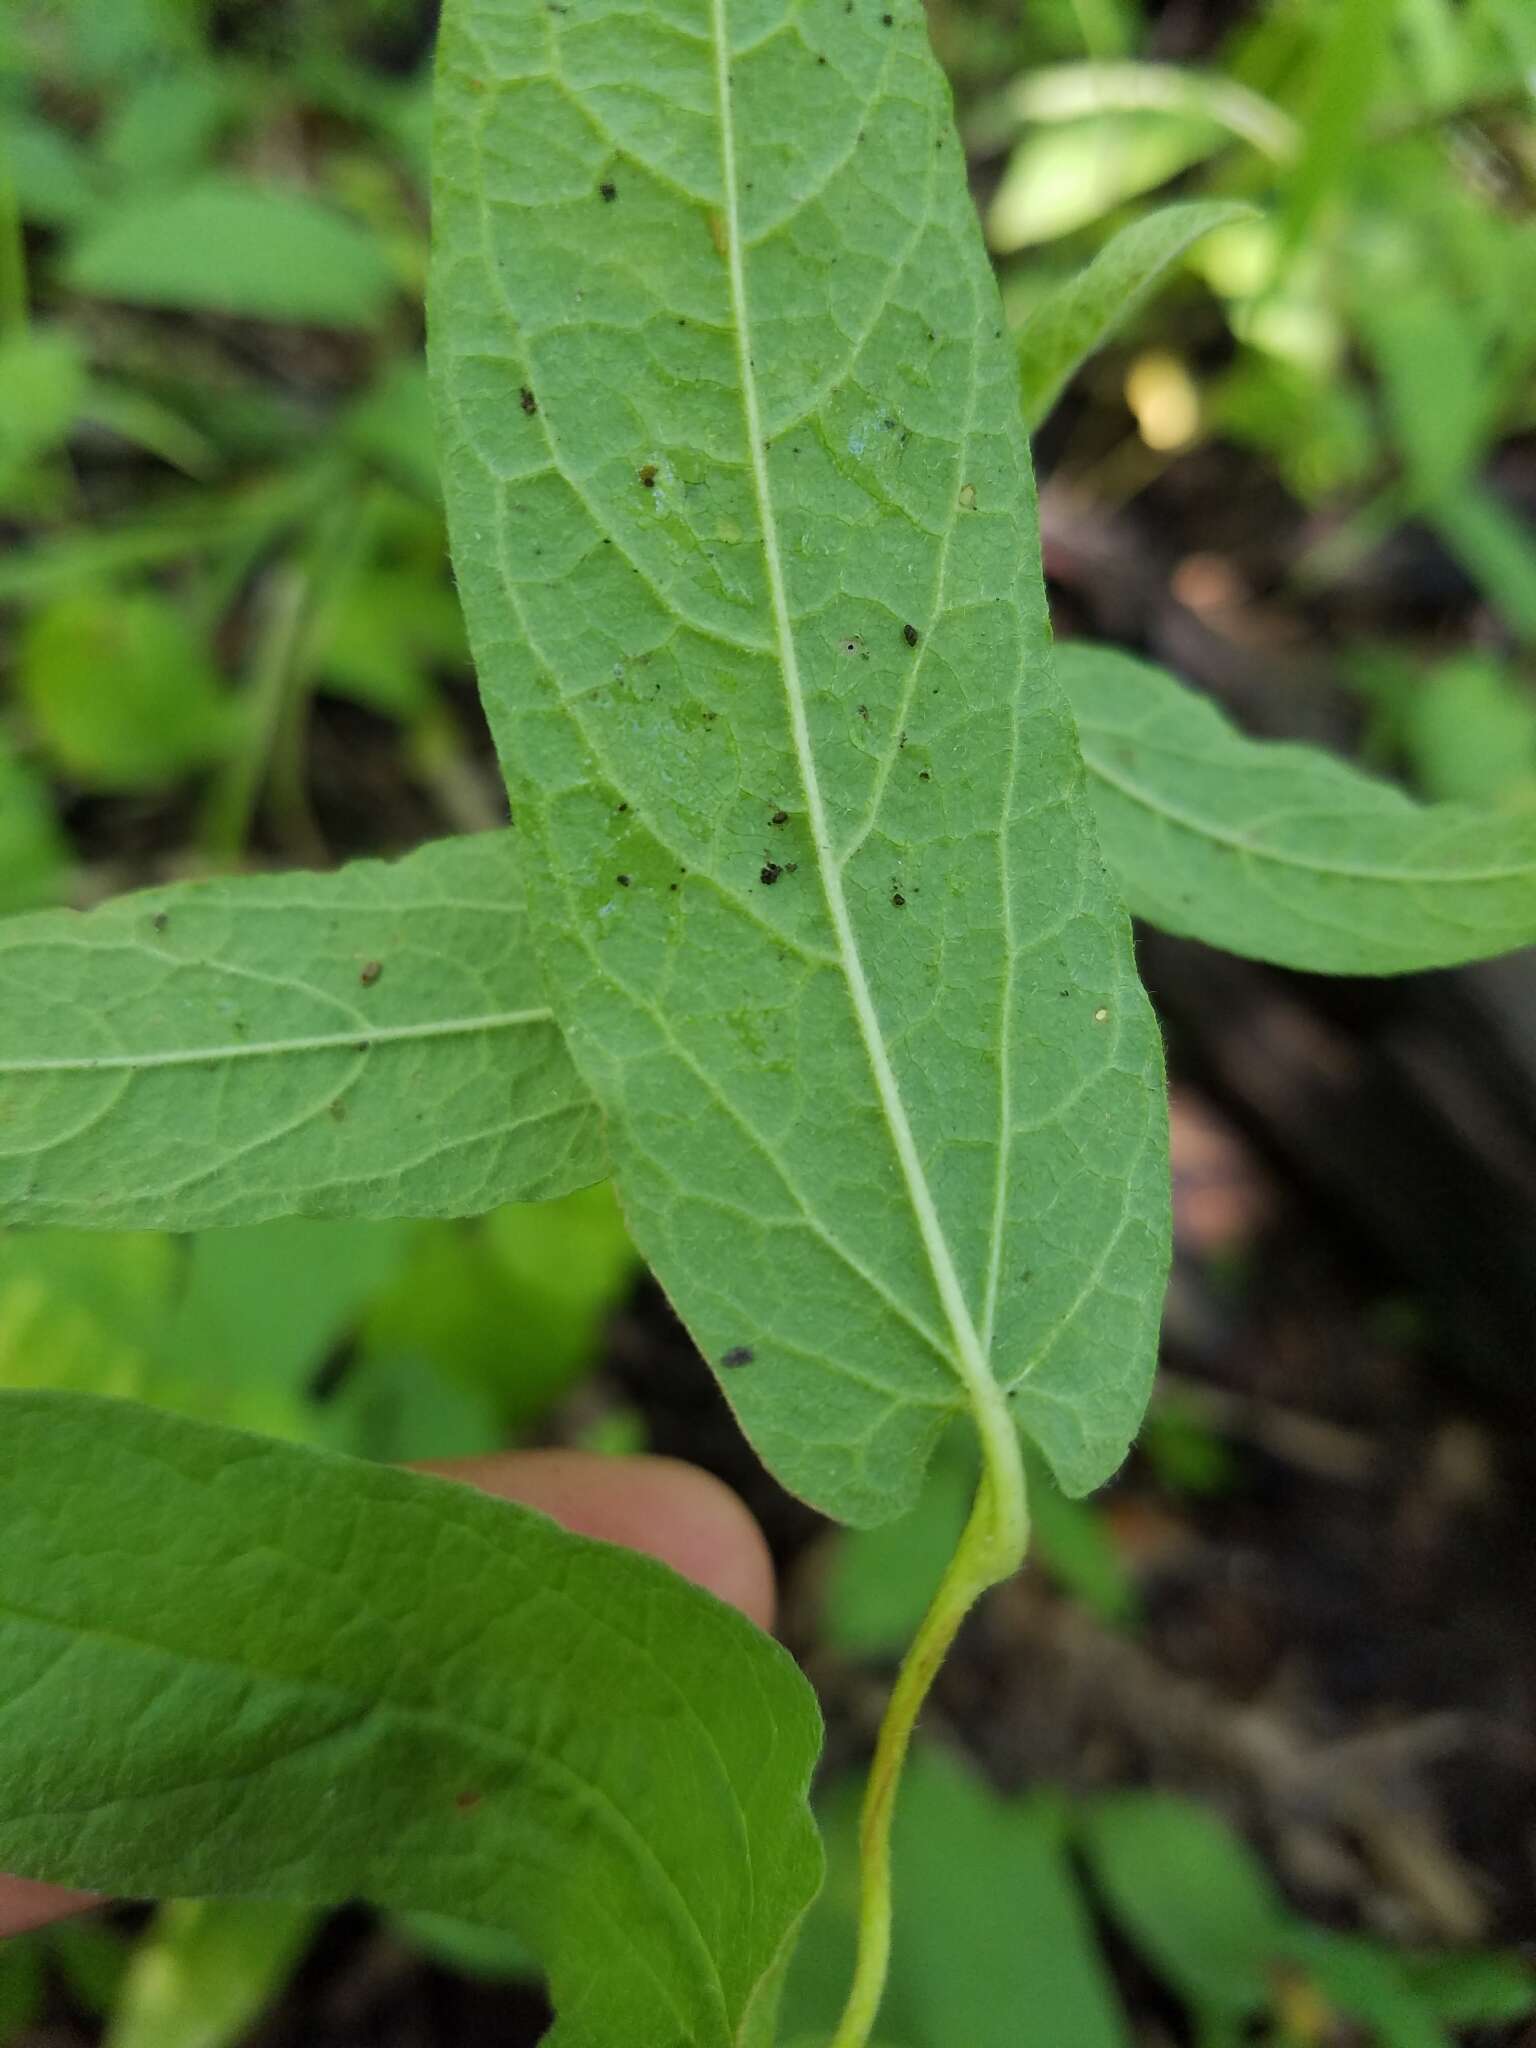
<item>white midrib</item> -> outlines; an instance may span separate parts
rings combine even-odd
[[[246,1041],[141,1054],[124,1053],[15,1060],[0,1059],[0,1078],[26,1075],[150,1070],[339,1050],[371,1051],[388,1044],[470,1035],[553,1022],[552,1012],[543,1008],[384,1027],[361,1022],[350,1031],[264,1041]]]
[[[952,1362],[970,1403],[996,1487],[1000,1509],[1013,1491],[1006,1478],[1018,1465],[1017,1437],[1003,1391],[990,1370],[925,1173],[884,1037],[847,905],[840,863],[834,853],[808,721],[765,455],[763,426],[752,353],[740,215],[726,0],[711,0],[717,97],[721,136],[727,265],[747,439],[777,642],[797,762],[806,797],[807,821],[851,1003],[955,1348]]]

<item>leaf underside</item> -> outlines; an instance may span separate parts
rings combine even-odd
[[[1387,974],[1448,966],[1536,942],[1536,812],[1501,814],[1450,804],[1425,805],[1309,747],[1246,739],[1216,709],[1161,670],[1109,649],[1068,644],[1057,653],[1089,767],[1100,837],[1133,911],[1159,926],[1233,952],[1312,972]]]
[[[639,11],[609,0],[452,0],[442,37],[432,332],[436,391],[459,580],[528,859],[531,915],[569,1047],[607,1116],[627,1218],[765,1458],[791,1487],[848,1521],[879,1521],[910,1501],[939,1428],[997,1380],[1070,1489],[1093,1486],[1117,1464],[1145,1404],[1165,1262],[1166,1200],[1160,1048],[1092,833],[1075,737],[1050,671],[1032,485],[1010,350],[918,0],[848,10],[843,0],[675,0]]]
[[[0,923],[0,1223],[186,1229],[257,1221],[278,1215],[454,1215],[560,1194],[606,1172],[600,1119],[544,1004],[507,838],[490,834],[431,845],[398,863],[361,862],[332,875],[288,875],[176,886],[121,898],[87,914],[44,912]]]
[[[264,1897],[328,1905],[356,1895],[388,1907],[444,1913],[521,1932],[550,1972],[560,2048],[757,2048],[766,2042],[782,1954],[820,1878],[820,1854],[805,1797],[820,1730],[813,1695],[785,1653],[740,1616],[648,1559],[568,1535],[542,1517],[442,1482],[174,1419],[136,1406],[54,1394],[0,1394],[0,1869],[115,1893]]]

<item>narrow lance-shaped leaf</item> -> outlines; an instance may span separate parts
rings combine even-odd
[[[442,1913],[522,1932],[551,1975],[560,2048],[765,2048],[782,1954],[819,1878],[820,1854],[804,1797],[820,1731],[813,1695],[785,1653],[741,1617],[651,1560],[569,1535],[541,1517],[446,1483],[84,1397],[0,1394],[0,1869],[93,1889],[143,1894],[244,1895],[328,1905],[358,1895],[386,1907]]]
[[[443,30],[433,326],[437,393],[459,580],[530,863],[530,908],[572,1054],[609,1118],[619,1186],[636,1238],[715,1365],[757,1447],[792,1487],[847,1520],[879,1520],[910,1501],[938,1429],[958,1409],[994,1417],[1001,1386],[1072,1489],[1096,1484],[1121,1458],[1145,1402],[1163,1276],[1166,1202],[1159,1046],[1092,832],[1074,733],[1050,671],[1032,487],[1013,362],[919,0],[851,11],[839,0],[688,0],[640,11],[605,0],[452,0]]]
[[[362,862],[329,876],[276,876],[176,886],[121,898],[91,913],[44,912],[0,922],[0,1223],[183,1229],[252,1222],[281,1214],[450,1215],[559,1194],[606,1172],[599,1116],[570,1062],[540,991],[508,839],[491,834],[432,845],[397,863]]]
[[[1151,923],[1239,954],[1313,972],[1396,973],[1446,966],[1536,942],[1536,810],[1503,814],[1450,804],[1425,805],[1307,746],[1247,740],[1213,706],[1149,664],[1105,648],[1069,645],[1058,650],[1058,663],[1077,717],[1103,845],[1133,910]]]
[[[1195,242],[1215,229],[1253,216],[1252,208],[1228,202],[1202,202],[1167,206],[1125,227],[1112,237],[1086,268],[1047,293],[1017,332],[1021,400],[1025,422],[1032,430],[1046,417],[1071,377],[1149,298],[1172,264]]]

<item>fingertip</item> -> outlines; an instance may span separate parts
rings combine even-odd
[[[23,1879],[0,1874],[0,1939],[22,1935],[100,1904],[100,1899],[91,1894],[69,1891]]]

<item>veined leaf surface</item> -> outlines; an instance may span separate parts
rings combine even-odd
[[[0,1223],[188,1229],[256,1221],[282,1214],[453,1215],[554,1195],[601,1178],[606,1170],[599,1115],[570,1062],[543,998],[506,837],[492,834],[430,845],[399,863],[361,862],[332,875],[288,875],[182,885],[126,896],[89,913],[44,912],[0,922]]]
[[[1426,805],[1308,746],[1248,740],[1216,708],[1161,670],[1108,648],[1068,645],[1056,657],[1078,721],[1104,847],[1133,911],[1155,924],[1240,954],[1314,972],[1397,973],[1446,966],[1536,942],[1536,811],[1497,813],[1455,804]]]
[[[784,1949],[820,1878],[820,1854],[805,1797],[820,1731],[813,1695],[785,1653],[740,1616],[649,1559],[567,1534],[541,1516],[440,1481],[80,1396],[0,1394],[0,1869],[94,1889],[152,1895],[239,1895],[328,1905],[358,1895],[391,1908],[445,1913],[523,1933],[551,1975],[560,2048],[764,2048]]]
[[[1032,485],[1012,359],[919,0],[670,0],[638,11],[610,0],[451,0],[442,38],[433,327],[436,391],[460,582],[530,866],[530,905],[568,1045],[609,1119],[619,1186],[635,1236],[722,1377],[759,1450],[793,1488],[847,1520],[881,1520],[911,1500],[937,1430],[958,1409],[993,1410],[1002,1386],[1070,1489],[1095,1485],[1121,1458],[1145,1402],[1166,1254],[1160,1049],[1092,832],[1074,734],[1050,670]]]

